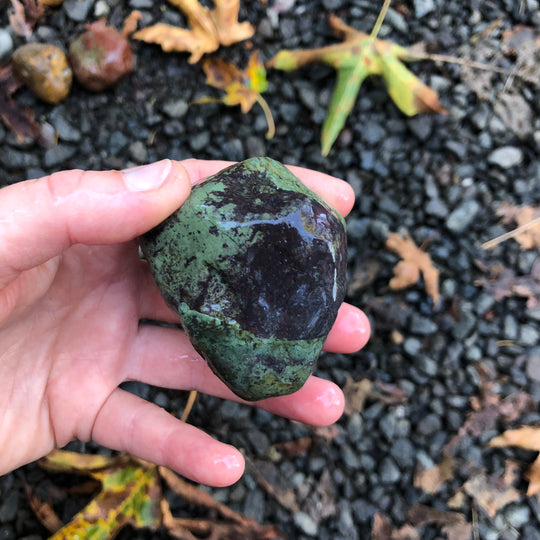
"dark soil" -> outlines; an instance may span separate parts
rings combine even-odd
[[[39,121],[53,125],[58,134],[58,145],[47,147],[28,141],[21,143],[0,125],[0,186],[66,168],[102,169],[122,168],[167,157],[239,160],[261,154],[288,163],[320,170],[349,181],[358,197],[348,222],[350,287],[348,301],[366,310],[373,324],[373,338],[362,352],[348,356],[327,353],[319,362],[318,374],[344,385],[347,379],[367,378],[405,396],[401,403],[369,397],[363,409],[340,419],[337,436],[327,439],[311,429],[254,409],[200,395],[189,421],[222,440],[242,448],[252,462],[276,469],[285,486],[293,491],[302,512],[296,513],[278,504],[249,471],[231,488],[210,491],[221,501],[259,521],[278,525],[287,538],[368,539],[376,512],[388,517],[395,528],[410,522],[410,509],[417,504],[459,512],[473,525],[477,539],[540,538],[540,500],[526,495],[526,480],[516,483],[522,497],[489,515],[462,487],[467,480],[485,475],[502,478],[507,460],[517,460],[521,477],[536,455],[516,449],[490,449],[486,442],[506,429],[540,422],[540,308],[519,295],[499,299],[485,284],[494,265],[501,265],[519,276],[531,276],[539,249],[524,250],[512,239],[487,252],[480,245],[513,226],[501,224],[496,212],[501,203],[540,206],[540,94],[538,84],[515,77],[426,61],[411,65],[413,71],[438,92],[450,114],[407,118],[394,106],[380,80],[366,80],[345,128],[327,159],[320,156],[320,129],[336,78],[331,68],[315,64],[289,74],[271,70],[266,98],[274,114],[278,132],[270,142],[265,139],[266,121],[257,106],[248,114],[218,104],[188,105],[202,96],[219,94],[206,86],[202,68],[187,63],[187,54],[164,54],[159,48],[134,42],[137,61],[135,73],[111,91],[93,95],[76,84],[66,102],[54,107],[37,102],[27,90],[17,92],[17,101],[33,108]],[[520,24],[539,28],[538,0],[401,0],[387,18],[380,36],[407,45],[424,40],[430,51],[484,61],[510,70],[532,58],[501,52],[502,33]],[[218,51],[218,55],[243,67],[253,48],[267,61],[281,48],[308,48],[335,43],[326,18],[333,12],[355,27],[369,32],[377,16],[380,3],[366,0],[303,0],[262,3],[251,0],[242,5],[240,19],[248,19],[258,28],[253,40]],[[110,6],[109,22],[119,27],[132,7],[142,10],[145,24],[164,20],[184,26],[184,17],[168,4],[131,0],[128,6],[117,0],[68,0],[39,23],[32,39],[67,46],[101,6]],[[23,480],[36,487],[60,480],[31,465],[0,478],[0,539],[25,538],[35,540],[48,537],[24,498]],[[403,291],[391,291],[388,286],[398,257],[383,248],[388,232],[408,232],[431,256],[441,275],[441,302],[435,307],[420,283]],[[473,410],[472,397],[482,404],[488,387],[495,401],[514,403],[517,391],[528,394],[534,406],[518,416],[498,415],[484,430],[461,429]],[[446,452],[454,458],[453,476],[433,495],[414,485],[416,470],[441,463]],[[133,383],[129,388],[175,413],[183,411],[186,395]],[[274,443],[314,436],[315,445],[297,456],[271,461],[268,452]],[[65,521],[85,502],[70,496],[56,510]],[[165,531],[153,532],[124,530],[118,538],[167,538]],[[441,526],[418,525],[419,538],[441,538]],[[316,505],[316,488],[329,472],[324,504]],[[178,515],[194,513],[175,497],[171,504]],[[90,444],[72,443],[71,449],[106,452]],[[89,9],[80,22],[72,18],[76,7]],[[454,508],[448,501],[462,491],[464,499]],[[0,26],[7,26],[6,12],[0,13]]]

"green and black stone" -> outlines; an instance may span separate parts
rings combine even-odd
[[[167,303],[176,310],[194,347],[206,360],[216,374],[239,396],[249,401],[292,393],[300,389],[313,370],[324,341],[334,322],[344,297],[347,255],[345,225],[342,217],[302,183],[283,165],[269,158],[252,158],[225,169],[194,187],[189,198],[180,209],[141,238],[141,246],[159,288]]]

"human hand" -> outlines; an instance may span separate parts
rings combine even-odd
[[[145,261],[140,260],[136,238],[175,211],[189,197],[190,185],[222,169],[228,163],[193,160],[178,162],[164,160],[148,166],[122,171],[95,172],[65,171],[0,189],[0,475],[41,457],[74,439],[88,440],[162,464],[195,481],[217,486],[229,485],[239,479],[244,469],[243,457],[234,447],[221,443],[190,424],[183,423],[159,407],[119,388],[123,381],[136,380],[163,387],[198,391],[241,402],[209,369],[181,330],[139,323],[142,318],[178,323],[178,318],[164,303]],[[343,412],[344,395],[335,384],[312,376],[297,393],[254,403],[261,408],[308,424],[325,425],[335,422]],[[324,350],[347,353],[360,349],[369,338],[369,325],[363,312],[343,303]],[[291,167],[295,174],[345,216],[355,200],[351,189],[346,183],[317,172]]]

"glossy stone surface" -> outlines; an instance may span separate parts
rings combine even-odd
[[[72,72],[64,52],[57,46],[41,43],[31,43],[20,46],[13,54],[12,59],[13,65],[18,75],[29,88],[42,100],[51,104],[57,104],[66,98],[71,88],[72,82]]]
[[[343,218],[303,184],[283,165],[268,158],[253,158],[227,168],[194,187],[188,201],[175,213],[141,238],[142,249],[150,265],[159,288],[168,304],[178,312],[193,345],[220,378],[240,397],[251,401],[291,393],[299,389],[312,372],[325,339],[335,320],[344,296],[346,263],[346,236]]]
[[[76,79],[81,85],[89,90],[97,92],[102,91],[115,85],[128,75],[134,68],[134,56],[127,38],[111,26],[107,26],[104,19],[88,25],[86,31],[73,41],[69,48],[69,57]]]

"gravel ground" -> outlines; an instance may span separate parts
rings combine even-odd
[[[502,201],[518,205],[540,205],[540,98],[539,85],[489,72],[473,72],[458,65],[421,62],[411,68],[439,94],[450,115],[406,118],[394,107],[380,81],[366,81],[346,126],[328,158],[320,157],[320,129],[335,81],[333,71],[317,64],[292,73],[270,72],[267,98],[278,126],[275,138],[267,142],[265,117],[256,107],[248,114],[219,105],[189,106],[190,101],[213,92],[205,86],[203,70],[187,63],[187,55],[167,55],[157,48],[136,42],[137,70],[110,93],[90,94],[76,85],[66,102],[54,107],[39,103],[24,89],[17,94],[18,101],[33,107],[40,122],[49,122],[58,132],[58,145],[47,148],[28,142],[20,143],[0,125],[0,185],[66,168],[104,169],[121,168],[169,157],[237,160],[264,154],[284,162],[321,170],[350,181],[358,197],[348,223],[351,286],[348,300],[366,310],[373,324],[373,337],[364,351],[350,356],[327,354],[320,359],[318,374],[345,386],[347,378],[370,380],[385,396],[372,393],[361,409],[344,416],[331,435],[250,408],[200,395],[189,420],[218,438],[240,447],[259,469],[272,468],[295,495],[300,511],[294,512],[277,503],[249,472],[233,487],[210,491],[221,501],[259,521],[278,525],[288,539],[368,539],[375,514],[383,514],[396,529],[411,521],[410,509],[417,504],[461,513],[474,525],[475,539],[540,539],[540,499],[525,496],[526,480],[516,481],[521,497],[489,515],[462,486],[472,478],[503,477],[508,458],[517,461],[520,479],[536,455],[522,450],[488,448],[486,442],[507,428],[540,422],[540,309],[522,297],[495,298],[494,291],[483,285],[493,265],[502,265],[518,276],[531,276],[539,250],[524,250],[512,239],[487,252],[480,244],[511,228],[501,224],[496,212]],[[431,51],[490,62],[511,70],[517,59],[500,54],[502,33],[520,24],[540,28],[538,0],[405,0],[394,4],[379,35],[405,45],[424,40]],[[252,44],[266,61],[281,48],[309,48],[336,42],[326,21],[332,11],[356,28],[369,32],[377,16],[380,3],[367,0],[298,0],[269,2],[269,6],[250,0],[240,12],[258,28]],[[98,9],[109,11],[109,22],[119,26],[131,7],[142,10],[145,23],[161,20],[183,24],[183,17],[168,5],[147,0],[131,0],[127,6],[117,0],[67,0],[40,24],[34,38],[66,46]],[[397,257],[383,247],[388,232],[407,232],[428,251],[441,274],[441,302],[435,307],[421,284],[402,291],[391,291],[388,286]],[[48,537],[24,499],[23,479],[35,486],[48,481],[45,473],[32,465],[0,478],[0,539]],[[452,476],[432,495],[413,483],[418,471],[442,462],[445,453],[453,456]],[[130,389],[177,413],[183,411],[186,395],[133,383]],[[487,401],[511,403],[521,414],[499,413],[480,430],[464,423]],[[275,457],[274,444],[302,437],[314,439],[310,449],[290,457]],[[243,66],[251,52],[243,43],[221,51],[220,55]],[[420,538],[444,538],[440,523],[417,526]],[[57,511],[65,520],[77,510],[78,498],[69,498]],[[166,538],[167,534],[127,531],[118,538]],[[533,405],[519,408],[516,395]],[[181,510],[183,505],[175,498],[172,509]],[[6,14],[1,13],[0,26],[7,24]]]

